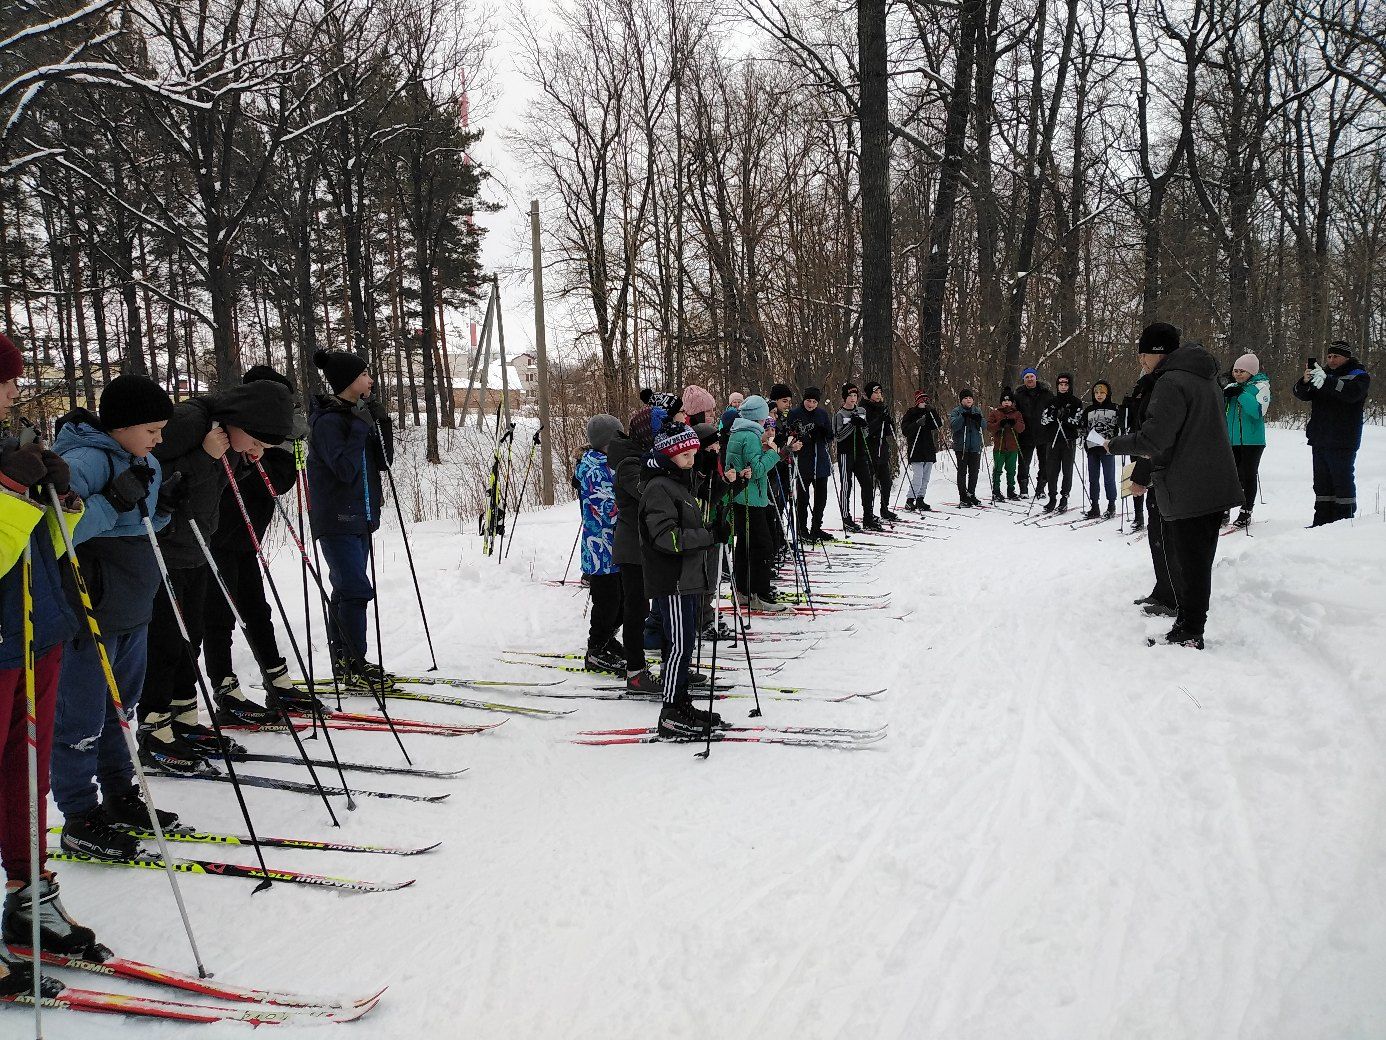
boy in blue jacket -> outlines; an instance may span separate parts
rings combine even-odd
[[[310,430],[306,475],[310,492],[310,519],[313,536],[321,547],[332,587],[329,635],[336,673],[345,682],[368,687],[394,681],[377,666],[367,661],[367,607],[376,595],[367,573],[371,536],[380,526],[382,483],[380,474],[392,460],[391,420],[380,404],[369,397],[374,382],[363,359],[351,351],[318,351],[313,358],[333,394],[315,396],[309,420]]]
[[[174,409],[165,390],[146,376],[131,374],[118,377],[103,390],[97,416],[80,407],[58,420],[54,448],[70,466],[72,489],[85,500],[86,510],[72,537],[111,668],[126,711],[134,713],[146,675],[148,629],[161,577],[137,508],[142,500],[159,530],[169,522],[156,508],[162,482],[162,465],[152,454]],[[97,649],[84,625],[67,645],[59,687],[51,772],[54,799],[65,820],[60,841],[64,851],[104,859],[129,859],[139,854],[140,844],[128,829],[149,827],[148,810],[140,793]],[[172,828],[178,817],[161,812],[160,825]]]

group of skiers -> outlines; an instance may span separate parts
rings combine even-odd
[[[381,682],[385,674],[367,659],[366,609],[374,594],[366,564],[382,501],[380,475],[393,453],[390,421],[372,397],[367,365],[355,353],[319,351],[314,358],[331,393],[313,396],[306,419],[296,406],[292,381],[266,365],[249,368],[241,384],[174,403],[158,382],[139,374],[120,375],[103,388],[96,412],[79,407],[57,420],[51,446],[28,426],[0,443],[0,845],[6,884],[0,957],[0,995],[33,990],[32,964],[12,954],[6,945],[29,945],[34,913],[38,914],[43,949],[101,961],[110,953],[62,908],[55,875],[44,866],[48,790],[63,817],[60,844],[64,852],[102,859],[133,859],[153,822],[139,787],[124,728],[138,715],[138,758],[143,768],[182,774],[215,771],[210,758],[244,751],[221,728],[287,724],[289,715],[317,708],[311,692],[293,682],[279,649],[261,578],[258,544],[280,503],[306,473],[307,513],[332,586],[328,638],[335,670],[344,682]],[[247,697],[231,667],[232,627],[239,615],[268,695],[263,705]],[[0,410],[6,418],[17,397],[24,362],[14,343],[0,334]],[[26,727],[36,736],[33,770],[26,757]],[[157,811],[163,830],[179,824],[175,813]],[[199,712],[199,693],[212,702],[210,719]],[[39,982],[50,995],[61,987],[47,977]]]

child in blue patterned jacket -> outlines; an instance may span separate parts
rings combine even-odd
[[[591,614],[585,664],[586,669],[625,675],[624,650],[616,638],[616,632],[622,623],[624,598],[620,570],[613,558],[613,540],[617,514],[613,475],[607,463],[607,448],[614,437],[622,432],[620,421],[610,414],[598,414],[587,423],[588,448],[577,462],[575,477],[581,509],[581,567],[591,595]]]

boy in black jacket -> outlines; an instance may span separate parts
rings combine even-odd
[[[713,552],[729,533],[726,517],[716,520],[717,534],[704,524],[700,505],[693,492],[689,476],[701,443],[697,434],[683,423],[670,421],[656,434],[653,451],[644,468],[648,476],[640,500],[638,521],[645,590],[659,619],[664,637],[662,676],[663,705],[658,725],[659,736],[690,740],[721,722],[717,716],[696,709],[688,692],[690,666],[696,642],[699,598],[712,589]]]
[[[1045,513],[1054,512],[1058,495],[1057,512],[1067,512],[1072,485],[1074,460],[1077,443],[1081,436],[1082,401],[1072,392],[1072,374],[1060,373],[1056,380],[1057,392],[1045,408],[1041,418],[1040,433],[1047,450],[1042,479],[1042,489],[1047,491],[1048,499],[1043,509]]]

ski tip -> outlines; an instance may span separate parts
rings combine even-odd
[[[402,854],[408,856],[422,855],[433,851],[439,848],[444,843],[440,841],[430,845],[403,850]]]

